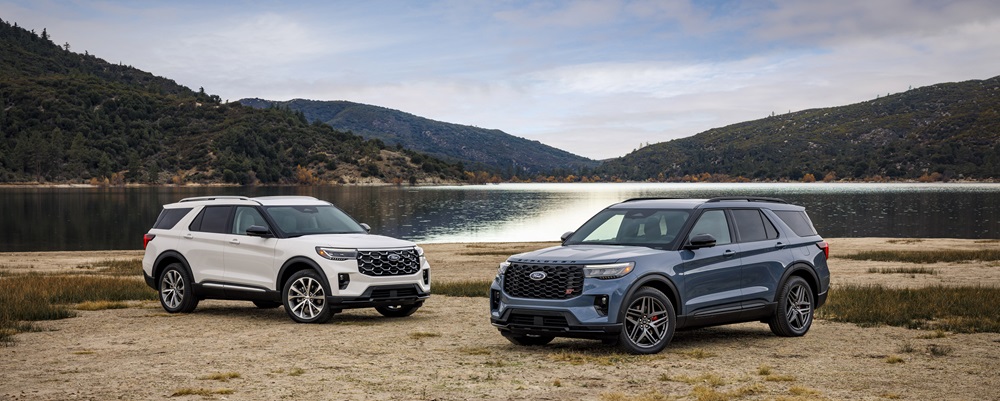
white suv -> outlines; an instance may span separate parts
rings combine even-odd
[[[413,314],[430,295],[430,268],[421,248],[408,241],[368,234],[370,227],[359,223],[330,203],[310,197],[257,197],[216,196],[189,198],[164,206],[152,229],[143,237],[145,252],[143,267],[146,283],[158,291],[161,304],[166,311],[172,313],[193,311],[201,299],[250,300],[259,308],[275,308],[283,305],[287,313],[294,321],[302,323],[324,323],[342,309],[372,307],[386,317],[403,317]]]

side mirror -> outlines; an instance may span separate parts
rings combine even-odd
[[[371,229],[371,228],[368,224],[364,223],[360,223],[360,226],[368,233],[370,233]]]
[[[253,225],[248,227],[246,231],[247,235],[259,237],[268,237],[272,236],[272,233],[267,227],[258,225]]]
[[[701,248],[714,247],[716,244],[716,239],[710,234],[697,234],[691,238],[690,242],[683,248],[688,249],[697,249]]]
[[[561,235],[561,241],[564,242],[570,237],[574,234],[574,231],[568,231]]]

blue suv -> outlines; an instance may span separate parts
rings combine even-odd
[[[630,199],[602,210],[576,231],[563,234],[563,245],[512,256],[500,265],[490,291],[491,322],[510,342],[520,345],[545,345],[557,337],[591,338],[618,345],[629,353],[648,354],[660,352],[671,340],[675,330],[751,321],[765,321],[777,336],[803,336],[812,324],[814,309],[824,305],[831,280],[827,264],[829,246],[816,231],[804,208],[775,198],[727,197],[708,199]]]

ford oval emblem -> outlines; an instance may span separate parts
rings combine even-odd
[[[543,271],[536,271],[529,274],[529,278],[537,281],[545,279],[548,275]]]
[[[391,254],[389,255],[388,256],[388,260],[391,262],[398,262],[401,258],[399,254]]]

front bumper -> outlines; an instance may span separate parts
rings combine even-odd
[[[423,292],[418,284],[406,284],[404,285],[370,286],[359,296],[330,296],[326,297],[328,303],[336,309],[360,308],[395,305],[407,305],[421,303],[430,297],[430,292]]]
[[[501,333],[547,335],[559,337],[564,337],[598,339],[613,338],[619,335],[622,329],[621,323],[585,324],[579,321],[572,312],[565,311],[530,309],[508,308],[498,317],[491,317],[491,322]]]

